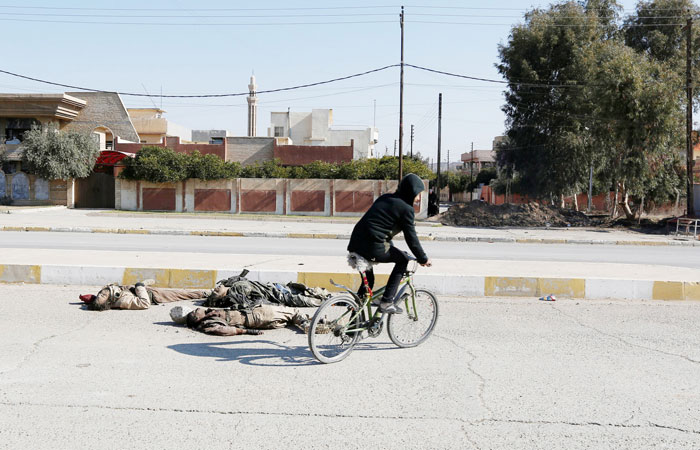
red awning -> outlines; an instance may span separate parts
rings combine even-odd
[[[136,155],[134,153],[130,153],[108,150],[104,150],[106,151],[101,151],[99,156],[95,164],[98,165],[105,165],[112,166],[117,165],[118,162],[127,157],[133,157]]]

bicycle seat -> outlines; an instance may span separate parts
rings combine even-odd
[[[357,270],[361,272],[365,272],[371,269],[374,264],[355,252],[350,252],[347,257],[347,261],[350,267]]]

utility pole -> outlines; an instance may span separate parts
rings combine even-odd
[[[441,131],[442,109],[442,93],[439,93],[439,97],[438,126],[438,130],[437,153],[437,167],[436,190],[437,198],[439,209],[440,197],[440,171],[441,149]]]
[[[589,178],[588,200],[587,209],[589,213],[592,211],[592,202],[593,180],[593,165],[592,163],[590,167]]]
[[[470,162],[470,183],[473,182],[473,164],[474,166],[473,156],[474,146],[472,141],[471,143]]]
[[[403,137],[403,102],[404,80],[404,8],[402,5],[400,17],[401,41],[400,70],[400,107],[399,130],[399,167],[398,180],[400,181],[403,177],[403,155],[402,151]]]
[[[450,151],[448,148],[447,153],[447,172],[450,172]]]
[[[395,139],[394,142],[393,155],[395,158],[396,154],[397,146],[397,142]]]
[[[687,19],[686,32],[686,86],[687,94],[686,117],[686,127],[687,189],[687,217],[695,217],[694,205],[693,180],[693,149],[692,136],[693,114],[693,98],[691,49],[692,43],[692,16]]]
[[[413,150],[414,132],[414,126],[412,123],[411,128],[411,132],[410,151],[410,157],[413,158]]]
[[[373,128],[376,128],[376,98],[373,102]]]

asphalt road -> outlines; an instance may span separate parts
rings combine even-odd
[[[251,254],[345,256],[347,244],[346,240],[191,236],[155,235],[132,235],[85,233],[2,232],[0,236],[0,248],[14,248],[137,251],[214,253]],[[488,243],[424,241],[422,245],[431,258],[491,260],[625,263],[630,264],[652,264],[696,268],[700,268],[700,251],[692,247],[602,245]],[[396,241],[397,246],[406,249],[404,241]]]
[[[663,449],[700,448],[700,328],[700,302],[564,301],[546,303],[531,299],[472,299],[440,298],[441,315],[434,335],[415,349],[397,349],[385,336],[365,341],[344,362],[321,366],[309,355],[305,335],[290,329],[267,331],[261,336],[218,337],[201,334],[170,323],[167,305],[143,311],[85,311],[75,302],[78,293],[95,291],[97,287],[77,287],[0,285],[0,299],[5,317],[0,332],[0,449],[120,449],[340,448],[424,449],[445,448],[504,449]]]

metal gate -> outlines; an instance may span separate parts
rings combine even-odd
[[[115,180],[112,174],[93,172],[89,177],[75,180],[75,208],[115,208]]]

